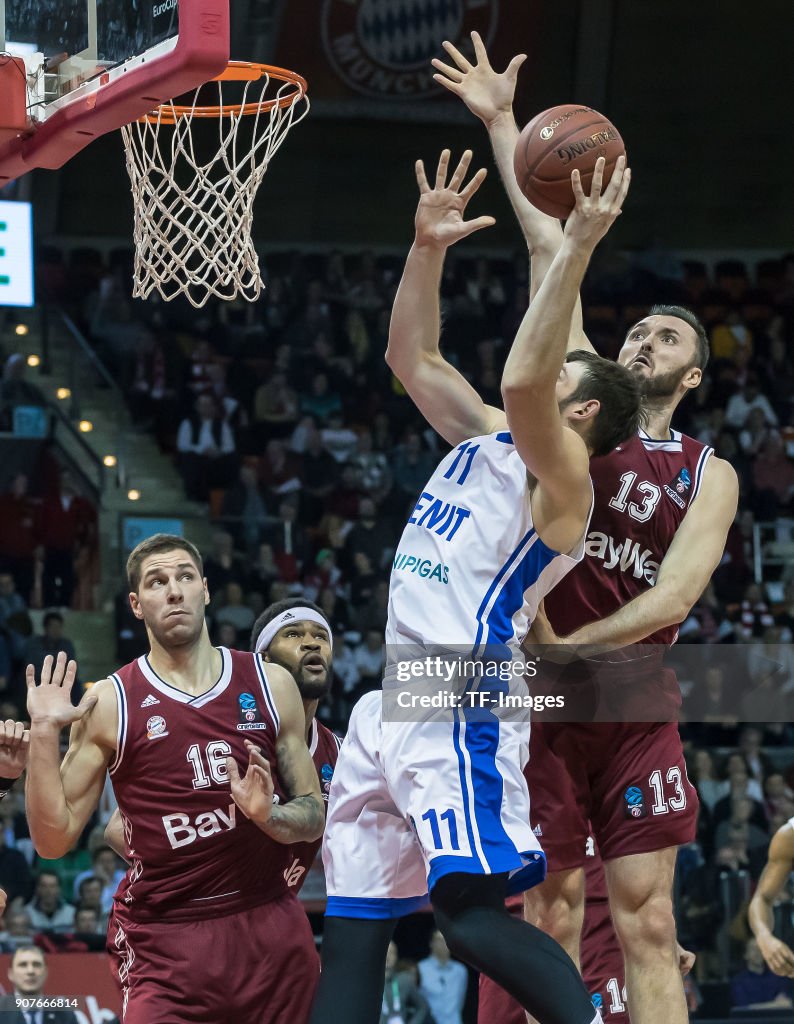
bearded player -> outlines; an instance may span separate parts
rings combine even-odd
[[[266,664],[272,663],[286,669],[294,679],[303,704],[305,721],[305,739],[319,779],[323,800],[327,802],[331,781],[342,741],[316,718],[317,705],[329,692],[332,679],[332,659],[333,641],[331,627],[319,606],[302,598],[290,598],[275,603],[264,610],[252,627],[250,649],[259,655]],[[284,876],[289,888],[298,893],[315,861],[322,842],[322,837],[311,842],[299,843],[292,847]],[[120,812],[115,810],[105,830],[105,841],[123,858],[129,859]],[[277,774],[274,780],[275,792],[281,800],[286,798]]]
[[[603,194],[600,162],[588,197],[576,178],[577,206],[543,288],[518,330],[502,377],[507,413],[486,405],[451,366],[438,394],[414,386],[427,367],[421,350],[404,363],[400,334],[409,310],[418,315],[417,334],[438,337],[438,291],[446,247],[491,219],[462,220],[466,205],[484,175],[480,171],[463,187],[471,153],[466,154],[448,180],[449,151],[443,151],[432,189],[420,161],[416,167],[420,194],[414,243],[395,299],[387,360],[431,425],[438,426],[437,408],[450,401],[458,412],[441,432],[452,446],[423,489],[403,531],[391,573],[384,692],[364,696],[353,711],[331,791],[323,853],[328,892],[321,978],[312,1024],[371,1024],[381,1007],[386,949],[397,919],[430,898],[438,926],[454,955],[496,978],[546,1024],[588,1024],[597,1017],[571,959],[546,934],[506,914],[504,897],[539,882],[544,872],[543,855],[529,825],[529,798],[521,770],[527,755],[528,722],[500,714],[501,697],[527,697],[526,685],[510,671],[526,667],[517,650],[540,600],[580,557],[590,512],[589,456],[634,433],[640,412],[638,390],[629,373],[590,353],[565,357],[567,326],[553,311],[562,300],[570,317],[590,255],[619,213],[631,179],[623,160]],[[446,713],[406,716],[402,699],[435,700],[444,684],[433,665],[454,668],[464,661],[463,686]],[[399,689],[407,666],[412,687]]]
[[[700,384],[709,353],[706,333],[692,312],[675,306],[658,306],[628,331],[618,359],[641,384],[647,416],[647,429],[591,464],[596,498],[584,560],[549,597],[530,634],[538,644],[574,644],[580,656],[625,649],[577,670],[579,679],[606,674],[621,706],[611,723],[537,725],[529,767],[533,820],[542,827],[549,868],[547,881],[527,896],[527,917],[555,936],[577,962],[584,906],[583,849],[591,826],[605,864],[612,917],[624,953],[629,1007],[633,1024],[685,1024],[688,1014],[677,960],[671,888],[677,845],[694,840],[698,797],[687,779],[676,719],[680,697],[674,675],[662,669],[662,654],[720,562],[738,501],[738,480],[731,465],[714,457],[712,449],[672,429],[670,420],[680,400]],[[559,222],[538,212],[519,192],[512,168],[518,131],[511,111],[517,72],[526,57],[516,56],[502,75],[492,71],[481,38],[474,33],[475,65],[445,42],[451,65],[435,59],[436,80],[461,98],[486,125],[504,183],[527,240],[532,258],[532,291],[539,289],[562,238]],[[553,786],[556,767],[562,764],[572,780],[573,799],[562,804]],[[571,321],[570,349],[592,349],[582,330],[580,304]],[[624,699],[631,691],[639,697],[640,708],[628,709]],[[665,720],[643,724],[644,701],[654,705],[648,717]],[[648,645],[626,653],[632,644]]]
[[[317,775],[307,747],[305,715],[292,675],[276,664],[265,665],[260,656],[211,647],[204,617],[209,597],[198,550],[182,538],[159,534],[139,544],[127,564],[131,610],[146,625],[151,651],[94,686],[76,709],[69,700],[76,667],[62,656],[46,659],[38,685],[31,665],[27,673],[31,734],[26,796],[31,835],[40,856],[59,858],[75,844],[95,807],[109,771],[120,808],[131,865],[115,897],[108,930],[108,947],[123,1000],[125,1023],[214,1024],[231,1019],[249,1024],[306,1018],[316,982],[316,956],[309,923],[284,878],[294,844],[318,840],[325,819]],[[61,764],[58,737],[64,725],[72,724],[68,750]],[[285,801],[275,801],[271,762],[284,790]],[[301,964],[300,981],[292,980],[296,962]],[[237,765],[248,765],[243,777]]]

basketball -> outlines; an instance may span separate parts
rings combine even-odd
[[[584,192],[588,194],[597,158],[603,156],[606,160],[603,186],[608,184],[618,158],[625,153],[625,147],[619,131],[605,116],[589,107],[569,103],[543,111],[524,127],[516,146],[514,157],[514,167],[518,185],[525,196],[542,212],[559,219],[567,218],[575,204],[570,175],[575,168],[580,171]]]

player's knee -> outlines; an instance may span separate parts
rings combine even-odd
[[[637,902],[631,907],[624,907],[612,912],[617,933],[626,956],[636,959],[648,958],[658,963],[659,956],[668,956],[674,961],[676,932],[672,901],[668,895],[653,893],[646,898]]]

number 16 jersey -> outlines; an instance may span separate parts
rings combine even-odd
[[[132,920],[192,920],[233,913],[263,904],[287,892],[284,876],[290,848],[269,838],[239,810],[232,799],[225,758],[234,757],[242,776],[249,762],[244,740],[256,742],[275,770],[275,745],[280,723],[264,665],[257,655],[219,648],[223,667],[213,688],[195,698],[171,686],[156,673],[145,655],[110,676],[116,690],[119,717],[117,755],[109,769],[124,825],[131,865],[114,899]]]

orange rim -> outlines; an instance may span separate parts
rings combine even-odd
[[[203,118],[218,118],[228,116],[248,116],[272,110],[276,106],[282,109],[289,107],[307,94],[307,83],[304,77],[297,73],[287,69],[253,62],[237,61],[230,61],[226,69],[210,81],[257,81],[266,75],[281,82],[293,84],[295,88],[282,97],[260,100],[252,103],[203,106],[175,105],[169,102],[161,105],[156,112],[151,112],[139,118],[140,122],[172,124],[182,117],[191,116]]]

